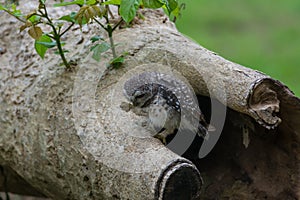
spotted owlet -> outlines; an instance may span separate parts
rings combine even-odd
[[[171,134],[176,133],[176,131],[185,131],[187,130],[197,134],[203,138],[207,136],[208,130],[207,132],[208,125],[205,121],[203,116],[199,108],[195,97],[187,84],[169,75],[156,72],[145,72],[138,75],[135,75],[125,82],[124,87],[124,93],[127,98],[133,105],[135,107],[142,109],[148,113],[149,120],[149,124],[155,131],[154,137],[158,138],[166,145],[166,137]]]

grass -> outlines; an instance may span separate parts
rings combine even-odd
[[[300,96],[300,0],[267,0],[263,1],[259,0],[229,0],[225,1],[213,0],[181,0],[186,3],[186,8],[183,12],[182,17],[178,20],[177,25],[178,29],[183,33],[189,36],[205,47],[232,61],[254,69],[259,70],[286,84],[297,96]]]

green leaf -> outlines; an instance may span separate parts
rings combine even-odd
[[[163,3],[159,0],[142,0],[144,7],[147,8],[155,9],[160,8],[165,4]]]
[[[114,68],[118,68],[124,63],[125,59],[125,57],[128,53],[129,52],[124,52],[124,53],[116,58],[111,59],[109,64]]]
[[[14,16],[18,17],[22,17],[23,16],[20,10],[17,10],[17,6],[15,4],[11,4],[11,9],[13,10],[10,11]]]
[[[38,44],[43,46],[47,48],[52,48],[56,46],[58,44],[56,42],[51,40],[52,41],[40,41],[40,40],[36,42]]]
[[[87,5],[94,5],[98,2],[95,0],[87,0],[89,1],[81,0],[74,0],[76,1],[69,2],[65,2],[54,4],[54,7],[58,7],[72,5],[80,5],[78,6]]]
[[[110,45],[106,42],[102,42],[104,43],[98,44],[96,45],[91,48],[91,52],[92,50],[93,52],[92,58],[96,60],[96,61],[100,61],[101,55],[104,51],[105,52],[110,49]]]
[[[86,5],[94,5],[98,2],[95,0],[88,0],[86,3]]]
[[[27,19],[29,20],[29,21],[33,23],[39,22],[40,20],[40,16],[34,15],[33,15]]]
[[[170,13],[176,9],[176,8],[180,9],[178,8],[178,4],[177,0],[168,0],[168,5],[169,11]]]
[[[137,0],[122,0],[120,5],[120,9],[119,11],[121,16],[126,23],[130,23],[134,18],[136,16],[136,12],[139,6],[139,1]]]
[[[182,10],[184,10],[186,5],[185,3],[181,3],[172,13],[175,17],[180,17],[181,15]]]
[[[75,16],[78,14],[76,12],[72,12],[68,15],[62,16],[62,17],[58,19],[60,20],[66,21],[70,22],[75,23]]]
[[[84,0],[74,0],[76,1],[69,2],[65,2],[54,4],[54,7],[66,6],[71,5],[78,5],[82,6],[84,4]]]
[[[165,12],[165,13],[169,15],[170,18],[172,14],[173,18],[174,16],[173,22],[174,22],[177,20],[175,19],[181,16],[182,9],[183,11],[185,8],[185,3],[178,4],[177,0],[164,0],[166,4],[163,7],[163,8]]]
[[[103,5],[120,5],[121,4],[121,0],[109,0],[111,1],[107,1],[103,3],[101,4]]]
[[[176,17],[179,17],[181,13],[180,7],[178,7],[172,11],[171,14]]]
[[[36,51],[43,60],[44,58],[44,56],[48,48],[44,45],[40,44],[40,42],[44,42],[51,43],[52,41],[50,37],[46,35],[42,35],[39,39],[40,40],[35,40],[35,49]]]
[[[2,10],[7,11],[8,9],[0,4],[0,10]]]
[[[11,4],[10,7],[10,8],[4,6],[0,4],[0,10],[4,10],[5,11],[11,15],[15,16],[16,17],[23,17],[23,15],[19,9],[18,11],[15,4]]]
[[[125,60],[123,56],[118,56],[120,57],[115,58],[110,61],[110,64],[115,65],[113,64],[123,63]]]
[[[109,64],[114,68],[118,68],[124,63],[125,59],[125,57],[130,53],[126,52],[123,52],[122,54],[115,58],[111,59]]]
[[[99,36],[94,36],[90,39],[92,42],[93,43],[97,41],[102,40],[103,40],[103,37]]]
[[[60,18],[58,19],[61,20],[74,23],[83,25],[87,23],[87,21],[85,17],[81,18],[81,20],[80,22],[77,18],[76,20],[76,16],[79,14],[76,12],[72,12],[68,15],[63,16]]]
[[[59,55],[60,55],[60,52],[58,50],[54,52],[54,54]],[[71,51],[67,50],[63,50],[63,53],[69,53]]]

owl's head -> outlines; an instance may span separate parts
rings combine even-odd
[[[127,92],[130,92],[125,90],[125,91],[127,98],[132,102],[134,106],[139,107],[144,107],[149,105],[157,93],[157,91],[156,86],[155,88],[153,84],[147,84],[136,88],[130,93]]]
[[[152,77],[156,77],[151,73],[153,72],[146,72],[133,76],[124,83],[124,94],[128,100],[132,102],[134,106],[141,107],[145,107],[149,102],[155,94],[153,94],[153,92]]]

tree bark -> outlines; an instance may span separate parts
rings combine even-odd
[[[72,50],[67,56],[77,63],[73,71],[67,71],[61,66],[59,58],[53,56],[51,51],[42,61],[35,53],[28,35],[15,33],[18,22],[6,15],[0,15],[0,21],[4,22],[0,29],[0,47],[6,50],[1,56],[0,109],[0,166],[7,166],[33,187],[27,194],[36,195],[42,194],[53,199],[186,199],[199,199],[230,198],[258,199],[265,195],[270,198],[291,199],[299,199],[300,124],[300,100],[283,84],[262,73],[231,62],[202,47],[180,34],[171,22],[165,22],[166,16],[159,11],[144,11],[145,20],[137,22],[128,28],[118,30],[114,36],[118,54],[128,52],[125,63],[117,70],[106,67],[112,53],[106,52],[98,63],[91,58],[89,38],[95,35],[107,36],[95,24],[85,27],[82,34],[79,29],[74,28],[70,34],[66,36],[66,49]],[[147,119],[122,109],[122,103],[127,101],[123,94],[123,84],[129,77],[145,71],[154,71],[168,74],[177,79],[188,82],[206,107],[205,95],[225,105],[225,116],[212,113],[210,121],[221,135],[218,143],[209,155],[202,159],[191,158],[193,163],[170,150],[150,135],[146,129],[138,123]],[[21,186],[26,184],[19,181],[15,188],[2,185],[1,190],[7,189],[12,192],[19,192]],[[57,13],[69,12],[67,7]],[[211,145],[204,141],[203,145]]]

